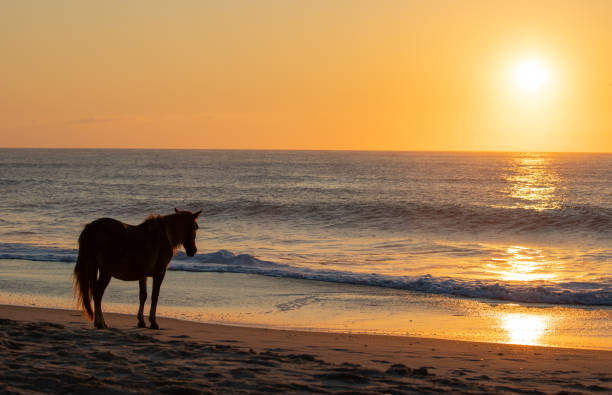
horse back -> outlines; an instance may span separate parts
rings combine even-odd
[[[144,277],[154,275],[156,271],[165,269],[171,258],[173,251],[167,251],[168,247],[164,248],[162,235],[160,235],[159,229],[152,229],[144,224],[136,226],[127,224],[111,218],[100,218],[87,225],[84,230],[79,240],[81,244],[81,238],[87,238],[90,244],[95,246],[98,265],[101,270],[108,271],[115,277],[125,280],[138,280]]]
[[[86,225],[79,239],[79,244],[87,243],[90,245],[94,245],[99,248],[103,248],[108,251],[113,251],[125,247],[127,240],[127,225],[117,220],[110,218],[100,218]]]

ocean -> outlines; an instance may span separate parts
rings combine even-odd
[[[254,278],[270,292],[277,285],[285,291],[300,283],[301,297],[313,301],[309,286],[355,294],[371,292],[400,300],[408,295],[429,300],[440,298],[466,304],[477,303],[545,307],[551,309],[579,309],[609,320],[612,302],[612,154],[292,151],[4,149],[0,150],[0,274],[5,296],[26,288],[15,284],[14,273],[33,273],[45,268],[66,272],[67,277],[77,256],[77,238],[84,225],[100,217],[111,217],[136,225],[151,213],[170,214],[175,208],[204,211],[199,220],[198,253],[193,259],[179,251],[170,265],[170,273],[202,279],[235,279]],[[159,305],[162,309],[165,293],[173,292],[164,285]],[[247,323],[265,326],[265,316]],[[199,304],[191,293],[189,307]],[[364,309],[357,301],[350,309]]]

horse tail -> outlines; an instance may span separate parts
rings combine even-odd
[[[81,233],[78,240],[79,246],[77,261],[74,270],[74,291],[78,299],[78,303],[90,320],[92,320],[94,316],[91,305],[92,293],[97,277],[98,266],[93,247],[94,237],[92,233],[91,224],[87,224]]]

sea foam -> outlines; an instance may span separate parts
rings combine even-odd
[[[290,265],[261,260],[251,255],[245,254],[236,255],[229,251],[221,250],[213,253],[199,254],[194,259],[188,258],[182,252],[176,255],[169,270],[244,273],[280,277],[382,287],[438,294],[452,295],[472,298],[487,299],[532,303],[594,305],[612,305],[612,279],[604,279],[600,282],[572,282],[558,283],[542,281],[522,282],[515,282],[435,277],[427,274],[420,276],[397,276],[334,270],[325,270],[297,267]]]
[[[512,281],[484,280],[461,278],[438,277],[427,274],[419,276],[399,276],[338,270],[330,270],[307,268],[263,260],[248,254],[235,254],[226,250],[220,250],[216,252],[198,254],[194,257],[187,257],[182,251],[177,253],[169,266],[169,270],[197,272],[220,272],[262,275],[267,276],[370,286],[481,299],[490,299],[516,302],[573,305],[589,305],[612,306],[612,278],[603,278],[596,282],[588,282]],[[77,250],[14,243],[4,244],[0,245],[0,259],[9,259],[71,263],[76,261]]]

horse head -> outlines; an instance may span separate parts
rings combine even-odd
[[[195,240],[198,227],[197,220],[202,211],[201,210],[195,213],[179,210],[175,208],[175,213],[177,220],[177,233],[179,237],[179,243],[182,244],[185,249],[186,254],[191,257],[195,255],[197,251]]]

